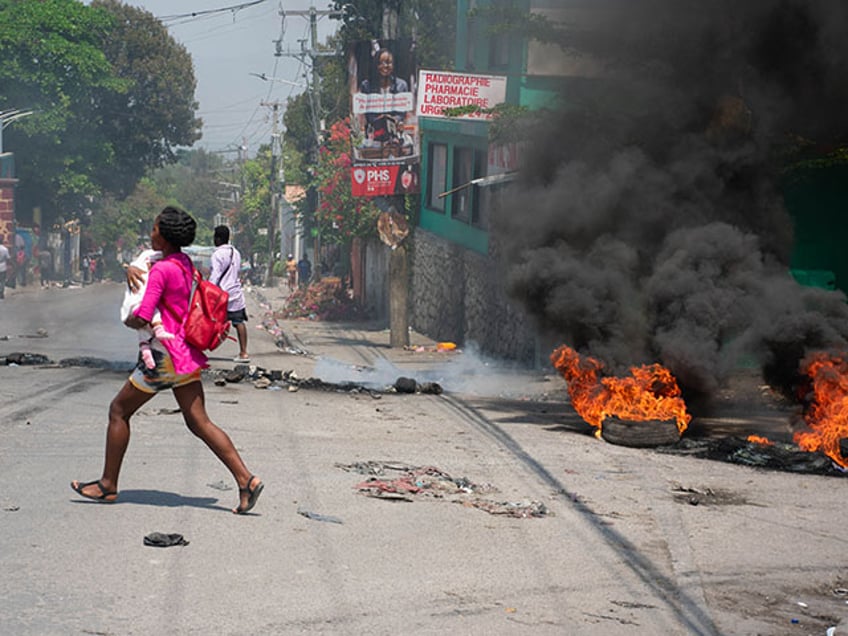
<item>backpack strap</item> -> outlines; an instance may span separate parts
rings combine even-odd
[[[220,287],[220,283],[226,275],[233,263],[234,257],[234,247],[231,245],[228,246],[231,248],[230,261],[228,265],[215,284],[216,286]]]
[[[191,303],[199,283],[199,273],[192,264],[191,272],[177,259],[171,260],[180,267],[184,273],[190,276],[192,280],[188,298],[188,307],[185,315],[181,320],[178,314],[163,298],[162,301],[162,306],[169,311],[174,318],[184,325],[191,307]]]

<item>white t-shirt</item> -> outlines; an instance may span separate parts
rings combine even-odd
[[[0,245],[0,272],[4,272],[7,271],[7,263],[10,261],[11,257],[9,252],[5,245]]]

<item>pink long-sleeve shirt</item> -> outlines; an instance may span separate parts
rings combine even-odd
[[[202,351],[198,350],[186,343],[183,322],[188,309],[188,299],[191,287],[191,273],[193,268],[190,258],[181,252],[167,256],[153,265],[148,275],[146,292],[135,315],[145,320],[150,321],[156,309],[160,311],[164,328],[175,335],[174,339],[161,341],[163,345],[171,356],[176,374],[185,374],[208,366],[208,360]],[[185,266],[184,270],[176,261]]]

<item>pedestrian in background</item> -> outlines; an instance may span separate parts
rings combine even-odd
[[[311,263],[305,253],[304,253],[297,265],[298,273],[298,281],[301,286],[307,286],[310,280],[312,269]]]
[[[40,249],[38,259],[39,259],[40,281],[42,287],[48,287],[50,279],[52,278],[52,254],[48,248],[45,248],[41,250]]]
[[[71,488],[83,497],[104,503],[117,501],[119,476],[123,459],[129,443],[131,417],[159,391],[172,390],[188,429],[205,443],[230,471],[239,487],[239,504],[232,512],[242,514],[252,509],[263,489],[263,481],[249,472],[230,437],[210,420],[205,408],[205,398],[201,378],[201,369],[209,365],[204,353],[186,343],[184,323],[187,313],[192,285],[193,267],[191,260],[181,249],[195,241],[196,221],[187,212],[168,206],[156,217],[151,233],[151,246],[162,252],[163,258],[154,264],[147,276],[147,286],[140,307],[124,321],[127,327],[138,329],[149,325],[155,311],[159,308],[165,327],[176,337],[163,341],[154,340],[156,367],[149,370],[142,362],[138,365],[110,404],[106,443],[105,461],[100,479],[88,482],[72,481]],[[131,290],[136,291],[143,271],[137,268],[127,267],[127,281]]]
[[[239,275],[241,267],[241,255],[235,247],[229,244],[230,232],[227,226],[222,225],[214,228],[213,240],[216,248],[211,257],[211,270],[209,276],[211,282],[228,293],[228,318],[236,331],[239,347],[239,354],[234,358],[234,362],[241,363],[249,363],[250,359],[247,349],[248,342],[246,324],[248,317],[246,311],[246,303]]]
[[[0,300],[5,299],[5,290],[7,274],[9,270],[9,265],[11,261],[11,256],[9,250],[4,244],[4,237],[0,234]]]

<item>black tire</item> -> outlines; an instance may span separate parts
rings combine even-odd
[[[681,437],[675,420],[626,421],[615,418],[608,418],[603,421],[601,436],[605,441],[613,444],[631,447],[655,447],[677,443]]]

